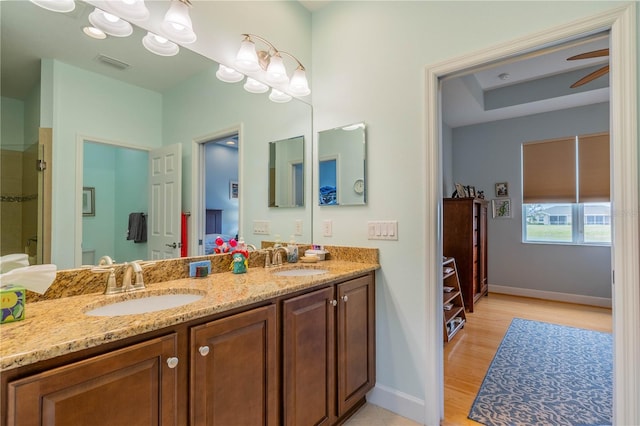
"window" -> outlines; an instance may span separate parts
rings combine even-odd
[[[562,204],[552,203],[537,203],[535,204],[523,204],[523,238],[525,242],[581,244],[610,244],[611,236],[610,203],[566,203]]]
[[[609,197],[609,134],[596,134],[545,141],[525,143],[522,147],[523,209],[523,242],[534,242],[580,244],[611,244],[611,209]]]

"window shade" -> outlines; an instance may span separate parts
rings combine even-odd
[[[609,133],[584,136],[580,136],[578,139],[579,189],[578,202],[582,203],[589,202],[606,202],[610,201],[610,160]]]
[[[522,148],[523,170],[523,203],[546,203],[553,202],[576,203],[576,166],[575,137],[570,138],[538,142],[525,143]]]

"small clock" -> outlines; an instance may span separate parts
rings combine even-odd
[[[364,180],[362,179],[357,179],[354,183],[353,190],[358,194],[362,194],[364,191]]]

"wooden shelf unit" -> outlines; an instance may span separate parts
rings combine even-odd
[[[443,260],[443,328],[444,341],[449,342],[460,329],[464,327],[466,320],[465,308],[457,272],[456,264],[454,258],[450,257]],[[454,289],[450,291],[444,291],[444,287],[450,287]],[[449,310],[444,307],[449,304],[453,305]]]
[[[445,198],[443,205],[443,253],[456,259],[458,278],[460,283],[466,309],[470,312],[474,312],[474,304],[484,295],[488,295],[488,255],[487,230],[488,202],[482,199],[474,198]]]

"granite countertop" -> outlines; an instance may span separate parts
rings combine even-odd
[[[27,303],[25,320],[0,325],[0,372],[133,336],[255,303],[338,280],[353,277],[380,268],[378,263],[365,263],[336,260],[330,260],[308,265],[299,264],[267,269],[261,268],[249,268],[246,274],[233,274],[229,272],[213,274],[205,278],[185,278],[151,284],[144,290],[108,296],[96,293]],[[122,300],[137,298],[146,294],[158,295],[168,293],[190,293],[203,295],[202,299],[183,306],[142,314],[108,317],[89,316],[84,313],[97,307]],[[328,269],[327,273],[308,276],[285,277],[274,275],[273,271],[292,268],[309,268]]]

